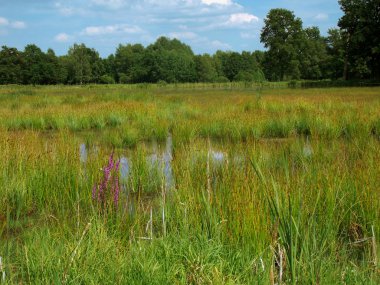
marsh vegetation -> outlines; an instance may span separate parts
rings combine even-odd
[[[379,284],[380,184],[380,88],[287,89],[229,88],[193,84],[189,86],[89,86],[57,87],[0,86],[0,235],[1,277],[4,283],[61,284]]]

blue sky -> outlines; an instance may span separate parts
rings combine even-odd
[[[214,53],[217,49],[235,51],[263,49],[260,39],[260,31],[263,25],[263,20],[271,8],[284,8],[294,11],[296,15],[302,19],[304,26],[318,26],[324,35],[330,27],[336,27],[337,22],[342,13],[336,0],[290,0],[284,1],[274,0],[126,0],[0,0],[0,45],[6,45],[23,49],[26,44],[33,43],[45,50],[52,47],[58,55],[65,54],[70,46],[74,43],[83,43],[98,50],[101,56],[105,57],[114,52],[119,43],[140,43],[147,45],[153,42],[160,36],[166,36],[179,39],[192,47],[195,53]]]

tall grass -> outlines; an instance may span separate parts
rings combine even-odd
[[[19,108],[13,109],[16,98],[10,97],[20,87],[1,87],[0,168],[0,252],[6,283],[59,284],[282,284],[379,284],[379,273],[380,175],[380,148],[377,129],[380,108],[376,89],[336,90],[298,90],[264,91],[258,103],[257,94],[249,91],[197,91],[193,94],[174,90],[164,94],[161,88],[153,88],[136,95],[125,87],[116,88],[50,87],[32,89],[32,95],[23,91],[18,94]],[[93,186],[101,183],[112,152],[116,162],[122,158],[128,162],[128,175],[121,179],[118,204],[101,211],[97,202],[92,199]],[[32,108],[42,97],[48,102],[43,108]],[[81,148],[86,145],[86,156],[80,158]],[[168,166],[175,179],[169,184]],[[173,139],[173,146],[167,138],[169,131]],[[118,169],[111,174],[116,180]]]

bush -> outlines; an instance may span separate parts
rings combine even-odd
[[[100,77],[100,84],[115,84],[115,82],[114,78],[109,75],[104,75]]]
[[[254,77],[252,73],[245,71],[239,71],[237,75],[234,78],[235,81],[244,82],[252,82],[254,81]]]
[[[129,82],[129,78],[126,74],[122,73],[120,73],[118,74],[119,78],[119,83],[122,84],[127,84]]]
[[[159,87],[163,87],[167,86],[168,83],[164,80],[159,80],[157,83],[157,84]]]
[[[218,76],[215,80],[216,83],[226,83],[230,82],[228,78],[224,76]]]

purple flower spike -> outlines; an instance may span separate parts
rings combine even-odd
[[[98,196],[98,202],[103,206],[101,207],[105,208],[109,202],[109,200],[112,196],[114,206],[117,207],[118,205],[120,191],[119,180],[119,172],[120,160],[115,161],[113,157],[114,155],[113,151],[109,158],[107,166],[103,168],[103,176],[98,183],[95,184],[92,191],[92,197],[95,201],[96,196]]]

